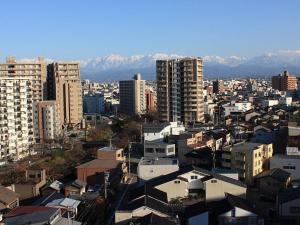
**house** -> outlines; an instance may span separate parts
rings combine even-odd
[[[40,195],[40,190],[46,183],[46,170],[44,169],[30,169],[25,171],[25,180],[19,183],[14,184],[15,186],[15,192],[20,194],[20,200],[23,200],[35,197],[39,195]]]
[[[296,222],[300,215],[300,189],[298,188],[294,188],[292,189],[288,189],[280,193],[279,194],[277,200],[277,207],[278,215],[283,219],[294,219],[294,222],[290,222],[289,224],[296,224]]]
[[[59,199],[56,199],[46,204],[46,206],[50,207],[59,208],[61,209],[63,213],[66,212],[71,212],[75,214],[73,215],[77,215],[78,210],[78,206],[81,202],[77,200],[69,198],[63,198]]]
[[[119,208],[115,212],[115,224],[119,225],[122,224],[127,224],[135,218],[141,218],[150,214],[153,214],[157,216],[166,218],[171,216],[172,206],[168,204],[166,193],[163,192],[150,186],[142,186],[135,189],[131,192],[129,194],[123,201]]]
[[[274,156],[270,158],[270,169],[278,168],[282,169],[291,174],[291,179],[292,181],[300,179],[300,155],[289,155],[279,154],[275,154]]]
[[[185,131],[185,127],[177,122],[169,122],[165,123],[148,123],[143,125],[144,141],[162,141],[167,137],[171,135],[178,135],[183,132]]]
[[[0,186],[0,215],[7,210],[12,209],[18,206],[19,206],[19,199],[20,195],[9,189],[1,185]]]
[[[77,171],[77,179],[88,184],[88,185],[103,184],[104,182],[104,173],[109,172],[111,177],[115,180],[116,183],[127,180],[127,167],[125,162],[125,158],[124,154],[123,149],[119,149],[112,147],[105,147],[97,150],[97,158],[95,159],[80,165],[76,167]]]
[[[137,170],[137,174],[140,182],[143,182],[147,180],[174,172],[179,170],[179,166],[178,161],[176,158],[144,158],[143,156],[139,162]]]
[[[281,191],[287,189],[290,184],[290,173],[278,168],[274,168],[274,169],[264,171],[255,176],[255,181],[256,185],[260,192],[266,195],[275,196]]]
[[[209,169],[213,167],[213,152],[211,148],[206,146],[189,152],[184,155],[185,157],[183,161],[181,163],[185,165],[195,165],[199,167]]]
[[[209,139],[211,140],[209,142],[206,137],[206,140],[203,135],[203,132],[193,131],[190,131],[183,133],[178,136],[177,144],[178,152],[178,159],[180,163],[184,163],[185,158],[185,154],[193,150],[198,149],[202,147],[209,146],[213,147],[213,139]]]
[[[60,209],[59,208],[55,208],[42,206],[21,206],[12,210],[7,214],[5,215],[5,219],[3,220],[4,224],[23,225],[33,224],[38,225],[42,224],[45,225],[69,225],[70,223],[74,225],[80,225],[81,223],[76,221],[72,218],[70,222],[67,218],[63,217],[62,218],[62,213]]]
[[[225,193],[229,192],[241,197],[245,197],[246,193],[246,186],[239,181],[225,176],[220,175],[210,171],[191,166],[182,168],[178,171],[149,180],[143,185],[131,190],[129,195],[124,198],[119,208],[115,213],[115,224],[124,224],[135,217],[142,217],[151,213],[153,213],[161,217],[168,217],[183,214],[187,205],[194,204],[197,202],[208,203],[224,199],[225,197]],[[189,219],[196,216],[190,215]],[[205,214],[203,219],[205,220]]]
[[[131,220],[127,223],[125,224],[128,225],[136,224],[143,225],[162,225],[160,224],[169,225],[178,225],[178,223],[176,219],[169,217],[165,217],[157,215],[154,213],[150,213],[146,215],[141,217],[131,218]]]
[[[226,203],[221,205],[222,209],[222,213],[219,212],[217,216],[218,224],[219,225],[237,224],[250,225],[263,225],[264,223],[264,219],[260,215],[259,211],[254,208],[248,201],[244,199],[230,194],[226,194]]]
[[[262,125],[257,125],[259,126],[254,127],[253,132],[253,136],[250,140],[255,143],[271,143],[275,141],[276,135],[276,130],[272,129],[270,129]]]
[[[178,198],[184,198],[190,196],[198,196],[206,201],[212,201],[224,198],[225,196],[225,191],[239,196],[245,196],[246,188],[244,184],[239,181],[213,172],[208,170],[202,169],[198,167],[193,166],[189,166],[183,168],[176,172],[163,176],[150,180],[146,184],[154,187],[157,189],[166,193],[168,201]]]
[[[65,196],[76,195],[81,196],[84,192],[85,194],[85,188],[86,190],[87,183],[79,180],[75,180],[75,181],[65,186]]]
[[[197,202],[196,204],[192,204],[186,207],[184,211],[184,220],[187,225],[200,225],[198,224],[205,225],[209,225],[209,209],[207,205],[203,202]]]
[[[174,157],[175,155],[175,144],[170,144],[165,142],[159,141],[145,141],[144,144],[144,157],[153,157],[151,158],[158,157]]]

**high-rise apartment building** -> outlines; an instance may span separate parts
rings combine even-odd
[[[284,71],[283,74],[279,74],[278,76],[273,76],[272,79],[272,88],[280,91],[284,91],[295,90],[297,89],[297,77],[292,75],[290,75],[288,71]]]
[[[219,93],[223,93],[224,91],[224,81],[222,80],[216,79],[218,80],[213,81],[213,93],[217,94]]]
[[[30,149],[34,143],[34,114],[36,110],[36,104],[47,96],[46,73],[46,63],[40,58],[34,62],[17,62],[14,57],[8,57],[5,64],[0,64],[0,143],[0,161],[5,161],[9,159],[19,159],[28,155]]]
[[[82,94],[80,78],[80,68],[79,63],[73,62],[54,62],[56,63],[49,64],[47,68],[48,70],[48,92],[49,100],[55,100],[59,104],[60,110],[60,117],[62,125],[69,125],[73,126],[81,123],[83,114],[82,109]]]
[[[140,74],[136,74],[133,80],[129,80],[119,81],[119,85],[120,105],[120,111],[129,115],[143,114],[146,110],[146,105],[145,84],[145,80],[141,80],[141,76]]]
[[[183,59],[161,60],[156,61],[157,85],[157,107],[160,117],[164,121],[180,121],[186,124],[196,122],[202,122],[204,118],[203,83],[203,62],[201,58],[181,58]]]
[[[41,101],[37,103],[37,112],[34,113],[34,130],[35,138],[38,142],[43,143],[46,141],[50,141],[55,139],[60,138],[60,137],[62,133],[62,128],[60,118],[60,108],[56,101]]]

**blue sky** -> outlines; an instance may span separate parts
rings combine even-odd
[[[112,54],[130,55],[137,54],[149,54],[158,52],[200,56],[207,55],[213,55],[228,56],[233,55],[250,57],[273,51],[288,49],[300,49],[300,0],[294,0],[197,0],[76,0],[15,0],[1,2],[0,15],[1,26],[0,39],[0,56],[1,62],[8,55],[14,55],[18,58],[30,58],[40,56],[57,59],[84,59]]]

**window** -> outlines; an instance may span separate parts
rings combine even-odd
[[[174,182],[175,184],[179,184],[181,182],[179,180],[175,180]]]
[[[217,183],[217,180],[211,180],[211,183]]]
[[[152,148],[147,148],[144,150],[148,153],[153,153],[154,151],[154,149]]]
[[[197,179],[199,177],[197,176],[193,176],[192,174],[191,179]]]
[[[292,213],[299,214],[300,212],[300,207],[290,207],[290,213]]]
[[[288,169],[295,170],[297,168],[294,166],[283,166],[283,169]]]
[[[157,148],[156,151],[158,153],[165,153],[165,149],[163,148]]]
[[[168,153],[174,152],[174,151],[173,147],[169,148],[168,149]]]

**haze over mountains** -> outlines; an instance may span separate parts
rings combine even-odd
[[[284,70],[288,70],[291,74],[300,75],[300,50],[283,50],[275,52],[263,54],[263,55],[251,58],[234,56],[227,57],[215,56],[203,56],[204,62],[204,73],[205,79],[213,78],[252,77],[266,77],[279,74]],[[82,79],[88,79],[96,81],[114,81],[132,78],[135,73],[141,73],[143,78],[147,80],[154,80],[156,75],[155,68],[155,60],[162,59],[179,58],[184,56],[173,54],[155,53],[157,54],[145,55],[121,56],[122,55],[113,54],[108,56],[92,58],[87,60],[79,60],[81,64],[81,75]],[[53,61],[50,59],[45,59],[48,61]]]
[[[300,74],[300,50],[285,50],[271,53],[267,53],[263,55],[251,58],[232,56],[228,57],[212,56],[204,56],[203,58],[205,63],[204,72],[205,78],[230,77],[252,77],[276,75],[286,69],[295,74]],[[143,78],[149,80],[155,79],[155,61],[158,59],[167,59],[169,58],[184,57],[179,55],[171,55],[160,53],[149,55],[143,55],[123,56],[114,54],[112,55],[85,60],[81,60],[82,78],[100,81],[109,81],[127,79],[131,78],[133,74],[138,72],[141,73]]]

